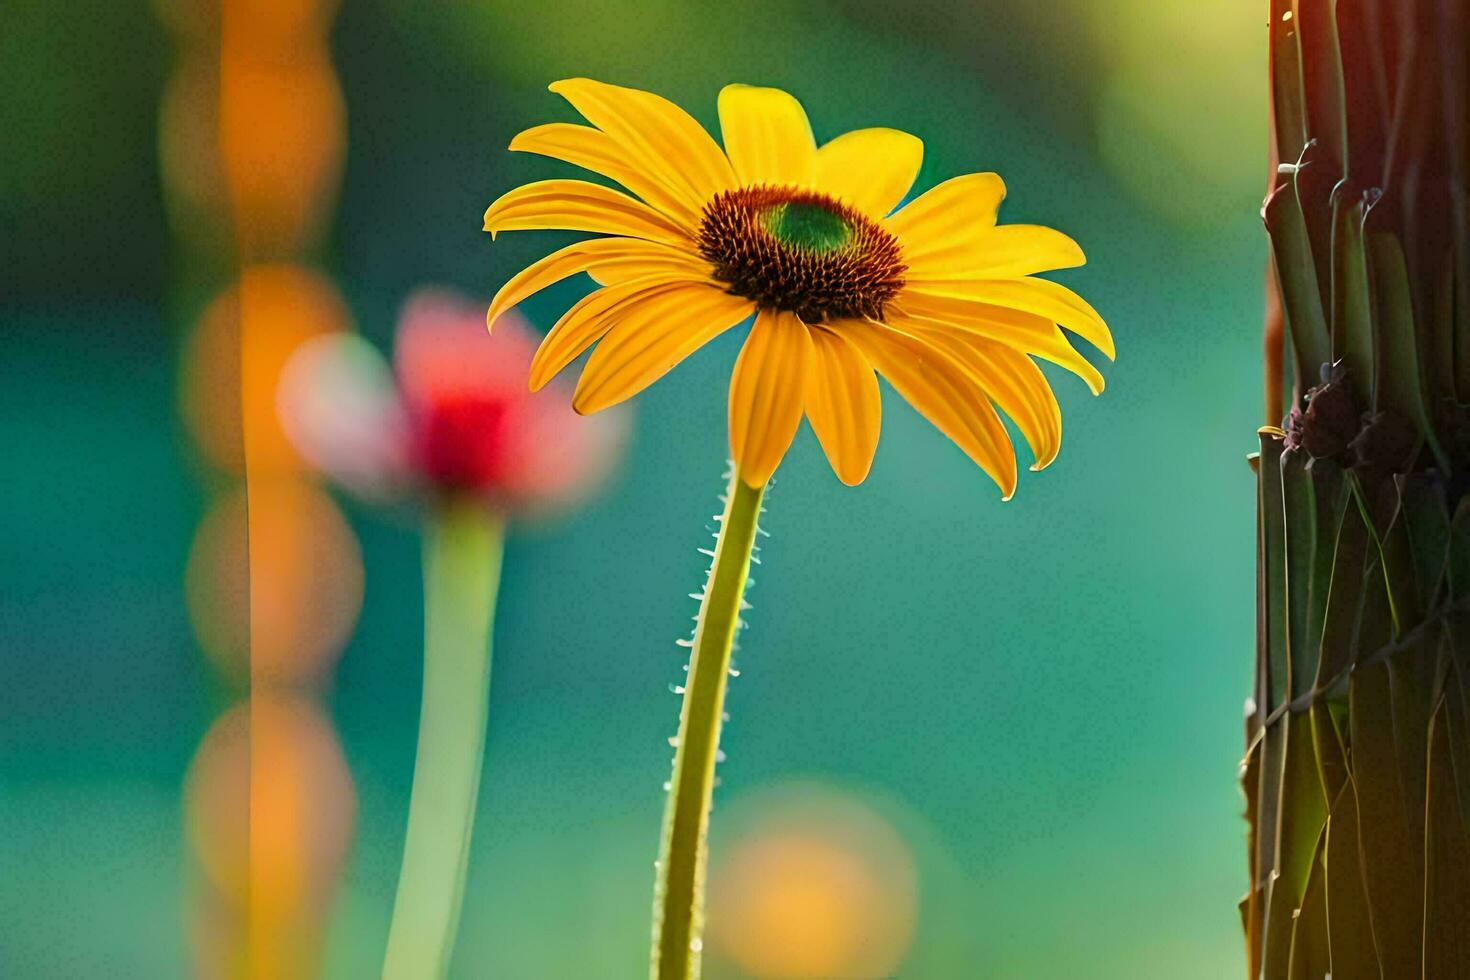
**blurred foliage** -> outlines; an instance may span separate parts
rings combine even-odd
[[[0,246],[0,300],[44,295],[83,299],[124,296],[156,299],[162,294],[167,236],[160,212],[155,120],[158,96],[169,59],[164,32],[143,0],[82,0],[62,6],[42,0],[7,0],[0,8],[0,63],[6,68],[6,83],[0,87],[0,131],[5,133],[0,158]]]

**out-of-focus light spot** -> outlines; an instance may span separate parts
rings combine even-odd
[[[242,447],[248,446],[251,474],[272,475],[300,470],[301,460],[282,431],[276,407],[276,389],[281,368],[295,348],[309,337],[349,328],[350,318],[344,302],[329,281],[305,268],[288,265],[247,266],[237,286],[222,293],[207,307],[186,344],[183,356],[181,408],[187,427],[204,456],[216,466],[237,476],[243,473]]]
[[[249,798],[250,794],[249,749],[249,709],[246,701],[218,717],[200,743],[187,775],[184,796],[185,831],[193,854],[206,878],[219,891],[242,901],[248,895],[249,869]]]
[[[241,355],[238,292],[232,289],[218,296],[204,311],[185,342],[181,360],[180,385],[180,411],[187,429],[200,452],[213,466],[235,475],[243,475],[244,467],[240,369]]]
[[[751,818],[735,840],[722,845],[723,854],[711,874],[708,933],[713,949],[754,977],[880,977],[893,975],[911,943],[917,913],[917,876],[911,851],[891,825],[864,803],[831,790],[814,790],[787,799]]]
[[[246,456],[252,477],[293,466],[299,459],[281,428],[276,405],[276,391],[281,370],[291,354],[306,338],[349,328],[351,319],[343,300],[328,280],[297,265],[247,266],[241,273],[237,292],[242,356],[241,381]]]
[[[212,0],[222,8],[223,40],[226,45],[250,49],[279,58],[305,46],[315,46],[324,42],[333,16],[338,6],[338,0]]]
[[[407,424],[389,364],[373,345],[354,332],[341,332],[310,339],[299,347],[282,370],[277,389],[277,405],[283,429],[293,445],[311,465],[370,502],[389,502],[416,484],[410,468]]]
[[[262,58],[259,49],[249,47],[215,57],[211,52],[186,55],[166,87],[160,111],[159,145],[163,180],[174,230],[192,246],[215,254],[237,246],[245,257],[283,256],[316,243],[333,208],[345,153],[345,106],[325,49],[312,48],[284,62]]]
[[[192,545],[186,572],[186,591],[191,619],[201,645],[226,676],[255,685],[309,685],[322,680],[347,642],[361,607],[364,571],[356,538],[332,499],[315,487],[297,478],[251,481],[248,508],[244,489],[220,497],[201,522]]]
[[[289,978],[314,976],[323,926],[351,839],[356,811],[356,792],[336,735],[320,709],[306,699],[258,692],[218,718],[199,746],[186,780],[184,802],[185,833],[205,887],[193,915],[192,931],[199,975]],[[244,972],[229,968],[248,963]]]
[[[345,153],[345,111],[342,95],[325,50],[283,64],[260,59],[255,50],[226,47],[221,55],[218,123],[220,156],[229,194],[234,235],[242,253],[250,257],[279,255],[298,250],[318,239],[334,203]]]
[[[1106,67],[1096,103],[1096,130],[1100,155],[1108,169],[1150,209],[1185,226],[1214,227],[1251,212],[1263,193],[1267,155],[1266,35],[1256,10],[1247,4],[1217,3],[1204,12],[1197,5],[1160,3],[1153,0],[1123,0],[1089,7],[1095,12],[1094,33]]]

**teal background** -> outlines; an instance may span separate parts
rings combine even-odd
[[[1010,187],[1001,220],[1053,224],[1081,242],[1091,262],[1061,275],[1109,319],[1120,352],[1102,398],[1052,370],[1066,420],[1063,454],[1006,503],[968,460],[889,391],[874,473],[856,490],[838,484],[806,427],[776,477],[727,729],[713,847],[720,852],[722,810],[789,780],[814,780],[867,800],[904,835],[918,863],[920,927],[900,977],[1237,977],[1244,966],[1235,904],[1244,887],[1244,826],[1235,778],[1251,659],[1254,523],[1246,453],[1259,420],[1260,193],[1265,164],[1263,31],[1224,1],[1150,27],[1147,4],[1123,3],[1104,20],[1080,0],[1029,13],[996,3],[659,3],[630,7],[344,0],[332,37],[350,128],[345,177],[323,267],[339,281],[361,332],[387,347],[399,302],[420,283],[444,282],[482,297],[561,237],[480,233],[482,208],[505,188],[562,169],[502,149],[520,128],[572,115],[544,84],[573,73],[661,91],[712,126],[719,85],[736,80],[785,86],[805,102],[820,141],[852,127],[893,124],[925,139],[921,189],[960,171],[996,169]],[[35,979],[187,976],[180,793],[190,755],[227,696],[198,652],[183,604],[183,562],[204,504],[203,473],[177,418],[179,260],[164,218],[156,152],[157,100],[172,61],[172,41],[146,4],[5,2],[0,127],[11,133],[0,161],[0,488],[0,976]],[[740,338],[732,331],[638,399],[632,451],[604,495],[558,523],[515,530],[505,562],[484,780],[455,976],[636,978],[645,968],[648,903],[682,654],[724,466],[724,389]],[[364,611],[326,699],[360,796],[356,839],[329,933],[326,976],[373,977],[380,961],[400,853],[417,722],[420,629],[418,542],[413,523],[347,503],[367,570]],[[540,294],[524,310],[544,327],[583,285]],[[1194,72],[1152,89],[1183,49]],[[710,975],[739,975],[717,958]]]

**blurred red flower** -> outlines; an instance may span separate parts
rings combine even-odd
[[[485,328],[484,306],[442,289],[423,289],[409,298],[399,319],[392,369],[370,343],[353,333],[317,337],[301,345],[283,370],[276,397],[284,429],[302,456],[348,490],[374,502],[390,502],[408,496],[477,496],[494,508],[512,513],[541,512],[566,506],[592,491],[604,479],[626,442],[627,416],[581,417],[570,408],[566,392],[530,392],[526,379],[539,338],[518,315],[502,316],[492,336]]]

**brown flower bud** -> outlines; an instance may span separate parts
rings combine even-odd
[[[1300,443],[1313,458],[1334,458],[1344,454],[1361,427],[1361,416],[1346,382],[1337,378],[1307,392],[1307,408],[1300,421]]]

